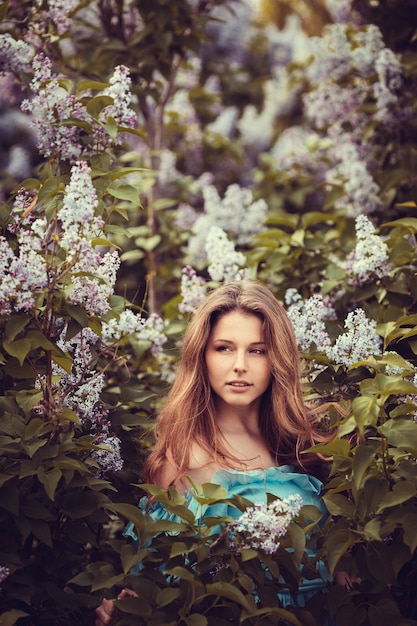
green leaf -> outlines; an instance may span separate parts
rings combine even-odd
[[[326,547],[330,574],[333,575],[337,565],[341,559],[356,541],[354,535],[347,530],[339,530],[335,532],[328,538]]]
[[[68,408],[63,408],[58,415],[57,414],[58,419],[69,421],[78,425],[80,424],[80,420],[77,414],[72,410]]]
[[[115,139],[118,133],[118,125],[114,118],[111,116],[107,116],[107,119],[104,125],[104,127],[107,133],[111,139]]]
[[[376,401],[376,397],[367,397],[361,396],[353,399],[352,406],[355,420],[361,434],[363,434],[365,426],[375,425],[379,414],[379,408]]]
[[[114,101],[112,97],[104,95],[98,95],[89,99],[86,105],[87,112],[94,118],[97,119],[99,116],[102,110],[109,106],[113,105]]]
[[[387,440],[390,445],[407,451],[417,457],[417,425],[413,420],[405,418],[398,418],[389,420],[380,426],[378,430]]]
[[[185,580],[190,583],[194,586],[202,587],[203,586],[202,582],[195,577],[192,571],[180,566],[175,566],[177,567],[171,568],[166,570],[166,573],[176,578],[183,580]]]
[[[156,597],[156,602],[157,606],[162,607],[169,605],[181,596],[181,590],[177,588],[165,588],[158,593]]]
[[[136,205],[140,205],[139,193],[137,189],[131,185],[127,184],[118,184],[108,188],[108,193],[112,196],[118,199],[129,201]]]
[[[18,609],[14,609],[0,614],[0,622],[1,626],[14,626],[20,619],[30,615],[26,612]]]
[[[367,477],[367,471],[370,465],[373,461],[375,457],[375,452],[374,448],[368,445],[359,445],[354,449],[354,453],[352,469],[352,486],[356,497],[357,492],[362,488],[363,484]]]
[[[404,480],[399,482],[394,485],[392,490],[385,495],[376,511],[377,515],[387,508],[398,505],[402,504],[407,501],[414,497],[417,493],[415,486],[409,481]]]
[[[5,328],[5,336],[8,340],[13,341],[18,334],[27,326],[30,321],[29,317],[25,315],[13,315],[8,321]]]
[[[192,613],[194,614],[190,614],[187,618],[187,622],[188,626],[207,626],[208,622],[207,618],[204,615],[196,613]]]
[[[46,472],[42,466],[38,468],[37,475],[39,480],[44,486],[46,492],[51,501],[55,501],[54,500],[56,489],[60,480],[62,476],[62,472],[57,468],[53,468]]]
[[[22,367],[23,363],[31,350],[31,343],[26,339],[21,339],[13,340],[5,339],[3,342],[3,346],[6,352],[10,355],[17,358]]]
[[[355,516],[355,507],[354,503],[345,496],[341,494],[328,494],[323,495],[323,500],[330,514],[334,516],[340,516],[353,519]]]
[[[235,602],[241,606],[248,611],[250,611],[250,606],[247,599],[243,593],[237,588],[231,584],[226,582],[217,582],[207,584],[206,588],[207,592],[207,595],[214,595],[222,598],[226,598]]]
[[[83,91],[91,90],[102,91],[110,86],[109,85],[109,84],[104,82],[100,82],[91,80],[80,80],[77,84],[77,92],[78,94],[82,92]]]

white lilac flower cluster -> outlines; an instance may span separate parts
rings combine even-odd
[[[92,119],[83,103],[74,95],[70,94],[64,87],[57,76],[53,74],[51,61],[45,54],[41,53],[34,57],[32,64],[34,74],[31,83],[31,88],[34,93],[31,99],[24,100],[21,105],[22,111],[32,116],[32,125],[36,132],[38,150],[46,157],[53,156],[62,160],[73,162],[86,150],[85,131],[80,125],[70,125],[60,123],[71,119],[80,120],[93,126],[94,150],[99,150],[119,141],[117,137],[113,140],[104,132],[103,128]],[[129,107],[132,97],[130,93],[130,78],[128,70],[123,66],[117,66],[110,80],[110,86],[103,91],[114,99],[114,103],[104,109],[102,123],[106,121],[107,115],[111,115],[118,124],[133,127],[136,121],[136,115]]]
[[[100,113],[99,120],[105,123],[108,116],[112,117],[119,126],[129,128],[133,128],[137,122],[137,115],[130,107],[132,102],[131,83],[131,79],[129,71],[127,67],[120,65],[115,68],[114,72],[109,81],[109,87],[103,90],[102,95],[108,96],[113,98],[113,104],[104,108]],[[101,137],[101,142],[109,146],[111,145],[111,139],[108,135],[106,138]],[[121,143],[121,139],[116,136],[113,143],[117,144]]]
[[[298,516],[303,505],[302,497],[298,494],[295,494],[283,499],[278,498],[269,504],[262,503],[258,503],[246,510],[236,521],[229,524],[228,527],[230,534],[230,542],[232,549],[249,548],[263,551],[268,554],[274,554],[280,545],[280,539],[285,536],[290,522]],[[238,540],[235,533],[239,533],[239,538]]]
[[[287,312],[293,326],[298,346],[303,352],[313,349],[324,354],[335,363],[349,367],[360,361],[367,359],[372,355],[380,355],[382,348],[382,340],[376,331],[376,322],[367,318],[365,312],[360,308],[350,312],[345,319],[344,325],[346,332],[338,336],[333,345],[327,331],[325,321],[335,319],[335,312],[330,303],[319,294],[315,294],[304,302],[301,297],[295,289],[290,289],[285,296],[285,302],[288,308]]]
[[[344,365],[348,367],[362,360],[366,359],[371,355],[377,355],[381,354],[382,344],[382,338],[376,333],[376,322],[367,318],[365,312],[359,308],[347,314],[344,324],[346,332],[338,336],[334,345],[327,349],[327,356],[336,363]]]
[[[345,268],[351,283],[361,285],[376,277],[380,278],[388,274],[390,270],[390,264],[388,263],[389,253],[387,244],[376,233],[375,228],[371,221],[364,215],[358,215],[355,221],[357,243],[348,258]]]
[[[236,250],[233,242],[229,240],[226,233],[219,226],[211,226],[206,238],[205,248],[209,265],[207,270],[212,280],[217,281],[223,281],[226,283],[235,280],[241,280],[246,278],[246,270],[238,269],[245,264],[246,260],[244,255]]]
[[[182,314],[190,313],[194,313],[205,297],[207,292],[207,286],[203,277],[198,276],[195,270],[190,265],[183,268],[181,276],[181,286],[180,288],[182,300],[178,306],[179,310]]]
[[[73,264],[71,289],[68,297],[71,302],[82,306],[90,313],[103,315],[109,310],[109,299],[113,293],[117,271],[120,265],[120,257],[116,251],[110,251],[100,254],[92,243],[92,239],[104,235],[102,230],[104,223],[102,218],[95,215],[95,210],[98,204],[96,192],[91,179],[91,171],[86,162],[78,162],[72,167],[70,182],[66,187],[63,204],[57,215],[57,219],[61,226],[61,231],[59,239],[60,245],[67,253],[67,261]]]
[[[204,203],[204,212],[196,218],[192,227],[192,234],[188,244],[187,253],[191,264],[195,265],[204,262],[204,242],[211,227],[216,226],[224,231],[235,240],[238,245],[244,245],[248,243],[252,236],[262,231],[268,208],[264,199],[254,200],[250,189],[241,187],[237,184],[231,184],[226,191],[222,200],[214,185],[206,185],[202,187]]]
[[[144,342],[148,345],[153,356],[158,359],[162,356],[162,346],[166,343],[167,338],[164,332],[164,323],[161,317],[156,314],[152,314],[145,318],[129,309],[125,309],[118,317],[114,317],[102,324],[102,341],[104,345],[109,346],[127,336],[134,335],[139,340]]]
[[[287,312],[294,328],[297,344],[301,350],[305,351],[314,346],[317,351],[325,353],[332,343],[326,329],[325,320],[335,319],[335,312],[330,303],[324,299],[321,294],[315,294],[305,301],[303,301],[300,294],[294,289],[289,289],[285,295],[285,303],[288,307]]]

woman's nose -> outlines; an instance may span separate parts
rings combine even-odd
[[[246,359],[244,353],[237,352],[233,370],[236,372],[242,372],[246,371],[247,368],[246,363]]]

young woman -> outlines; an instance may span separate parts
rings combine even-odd
[[[166,488],[173,484],[180,493],[187,494],[192,483],[213,482],[226,488],[229,496],[240,495],[255,503],[266,502],[267,493],[283,498],[296,494],[300,495],[304,504],[314,504],[325,512],[320,495],[322,484],[328,470],[327,464],[316,455],[302,452],[316,443],[329,440],[331,436],[323,427],[318,414],[304,403],[298,353],[292,326],[285,311],[267,287],[255,282],[233,282],[220,287],[211,293],[197,310],[186,331],[177,376],[163,408],[156,421],[156,443],[144,466],[145,481]],[[297,602],[301,605],[323,585],[323,581],[302,581]],[[98,608],[96,626],[110,623],[113,608],[110,603]],[[158,502],[149,511],[154,518],[170,518],[168,514]],[[237,516],[239,512],[232,507],[220,511],[217,506],[216,514]],[[131,523],[124,533],[136,540]],[[283,604],[291,601],[290,595],[279,594]]]

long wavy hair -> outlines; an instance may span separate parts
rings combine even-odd
[[[260,431],[277,465],[289,464],[319,477],[323,477],[323,461],[317,454],[301,453],[315,443],[330,440],[331,434],[323,429],[317,410],[312,410],[304,401],[302,388],[299,356],[293,329],[285,310],[267,287],[257,282],[231,282],[211,292],[195,313],[185,333],[177,375],[164,406],[155,422],[155,446],[144,464],[144,477],[147,482],[159,484],[162,473],[168,464],[177,470],[174,481],[188,472],[191,448],[194,442],[207,452],[210,459],[221,467],[239,469],[243,464],[228,451],[217,424],[213,393],[209,383],[205,358],[205,351],[212,328],[222,315],[234,311],[258,316],[262,320],[263,339],[266,344],[271,370],[271,383],[261,399],[259,421]]]

